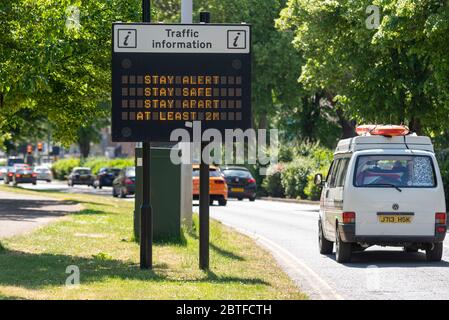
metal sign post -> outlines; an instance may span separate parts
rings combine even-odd
[[[203,151],[206,145],[205,143],[201,143],[200,165],[199,190],[199,265],[200,269],[205,270],[209,269],[209,242],[210,220],[210,214],[209,210],[210,202],[209,186],[210,174],[209,162],[205,163],[203,156]],[[206,12],[201,12],[200,17],[200,21],[203,23],[210,23],[210,13]]]
[[[141,225],[140,248],[140,265],[141,269],[152,269],[152,257],[153,235],[153,222],[150,189],[150,175],[151,143],[148,141],[144,141],[143,144],[142,156],[143,176],[143,199],[141,209]],[[150,0],[142,0],[142,4],[143,22],[151,22],[151,11]]]

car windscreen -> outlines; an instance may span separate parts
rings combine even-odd
[[[407,188],[415,188],[436,187],[436,182],[435,172],[432,160],[429,156],[409,155],[411,156],[393,155],[368,155],[358,157],[355,170],[354,181],[355,187],[382,187],[391,186]]]
[[[214,169],[210,169],[209,174],[210,177],[220,177],[221,175],[219,171]],[[200,170],[198,169],[193,169],[193,177],[199,177],[199,174]]]
[[[136,173],[135,174],[135,169],[133,168],[131,169],[127,169],[126,172],[126,176],[129,177],[135,177]]]
[[[223,170],[224,175],[227,177],[231,177],[248,178],[252,178],[251,174],[247,171],[241,170]]]
[[[75,174],[83,175],[87,175],[92,173],[91,172],[90,170],[77,170],[76,169]]]

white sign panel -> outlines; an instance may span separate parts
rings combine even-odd
[[[230,54],[234,53],[239,54],[250,52],[250,26],[245,24],[238,25],[186,24],[179,25],[173,24],[128,24],[116,23],[113,25],[114,47],[114,52],[133,53],[226,53]]]

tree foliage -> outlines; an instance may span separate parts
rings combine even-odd
[[[306,62],[301,71],[301,82],[309,89],[324,90],[331,100],[348,115],[359,122],[396,123],[407,123],[417,132],[436,133],[443,131],[447,122],[449,83],[448,55],[449,43],[449,5],[447,1],[433,0],[416,0],[412,1],[394,0],[361,1],[289,0],[278,21],[278,27],[283,30],[289,30],[295,33],[294,45],[301,51]],[[370,5],[377,5],[381,10],[381,23],[378,29],[368,29],[365,23],[368,16],[366,9]]]

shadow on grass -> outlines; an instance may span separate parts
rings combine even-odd
[[[66,273],[66,268],[73,265],[79,267],[81,283],[84,284],[99,282],[109,278],[118,278],[124,280],[136,280],[156,282],[177,282],[200,283],[228,284],[237,283],[253,285],[257,284],[268,285],[264,280],[256,278],[250,278],[221,276],[217,275],[210,271],[206,272],[205,276],[197,279],[172,279],[165,274],[169,268],[165,263],[155,265],[153,270],[141,270],[138,264],[134,263],[110,259],[101,259],[42,253],[44,254],[35,254],[5,249],[0,254],[0,285],[9,286],[18,286],[30,289],[40,289],[49,286],[64,286],[67,278],[70,274]]]
[[[87,209],[86,209],[73,213],[73,215],[107,215],[112,213],[108,213],[100,210]]]
[[[213,243],[211,242],[210,241],[209,245],[211,249],[220,255],[227,258],[234,260],[240,261],[244,261],[246,260],[242,257],[232,252],[219,247]],[[195,230],[197,228],[192,228],[188,233],[191,237],[197,240],[199,240],[199,236],[197,234]]]

